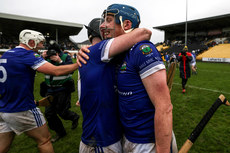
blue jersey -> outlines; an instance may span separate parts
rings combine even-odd
[[[148,95],[142,82],[142,79],[149,76],[157,71],[165,68],[165,67],[160,54],[152,43],[148,41],[143,41],[138,43],[134,46],[131,49],[126,55],[119,69],[118,74],[118,84],[119,102],[119,106],[121,122],[124,128],[125,135],[128,140],[135,143],[151,143],[155,142],[154,127],[154,121],[155,109]]]
[[[102,61],[102,57],[105,52],[105,47],[109,40],[104,40],[89,48],[90,52],[88,55],[90,59],[88,60],[86,65],[84,65],[79,69],[81,82],[81,86],[80,105],[83,116],[83,128],[82,141],[86,144],[92,146],[98,146],[102,147],[110,145],[120,140],[122,135],[121,132],[121,127],[119,119],[118,103],[114,88],[115,78],[115,69],[114,65],[108,62]]]
[[[35,71],[38,67],[45,63],[46,61],[38,55],[38,54],[31,50],[27,50],[19,46],[15,48],[4,53],[2,57],[0,59],[0,112],[19,112],[29,110],[35,108],[36,106],[34,102],[34,98],[33,94]]]

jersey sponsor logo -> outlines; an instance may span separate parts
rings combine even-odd
[[[118,90],[118,93],[123,96],[129,96],[133,95],[132,91],[124,92],[122,92]]]
[[[144,64],[143,62],[139,67],[141,69],[145,67],[147,65],[145,61],[144,60]]]
[[[152,51],[152,47],[151,49],[150,45],[145,45],[147,44],[140,46],[140,48],[139,48],[145,56],[146,55],[147,55],[151,53]]]
[[[36,58],[40,57],[40,55],[36,53],[34,53],[34,55]]]
[[[121,71],[125,72],[127,67],[127,63],[125,62],[124,62],[121,67],[120,70]]]

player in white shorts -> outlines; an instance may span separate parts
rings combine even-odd
[[[53,153],[54,151],[52,144],[50,141],[50,134],[44,118],[40,110],[35,105],[33,92],[34,88],[34,82],[36,71],[42,72],[43,73],[57,76],[58,75],[63,75],[72,72],[78,68],[78,64],[77,63],[69,65],[55,66],[45,60],[37,54],[38,49],[44,48],[43,44],[45,40],[44,36],[39,32],[32,30],[26,30],[28,29],[20,31],[19,37],[20,45],[4,53],[0,60],[0,152],[8,152],[11,144],[14,138],[15,134],[20,134],[24,132],[31,137],[36,141],[38,145],[38,149],[40,153]]]
[[[150,153],[156,153],[156,147],[155,143],[142,143],[144,144],[139,143],[135,143],[131,142],[124,136],[123,141],[123,152],[125,153],[129,152],[130,153],[143,153],[141,152]],[[176,140],[174,133],[173,131],[172,135],[172,139],[170,152],[173,153],[177,153],[178,151]]]
[[[9,113],[0,112],[0,133],[11,132],[13,131],[14,132],[18,135],[19,135],[24,132],[37,128],[44,125],[46,122],[43,115],[38,107],[30,110],[21,112]]]

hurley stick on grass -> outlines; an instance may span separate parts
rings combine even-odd
[[[224,96],[224,95],[221,94],[219,97],[211,107],[206,113],[199,123],[193,131],[190,136],[186,141],[179,151],[179,153],[187,153],[190,149],[200,134],[204,128],[215,112],[219,107],[221,104],[225,104],[225,105],[229,106],[230,104]]]

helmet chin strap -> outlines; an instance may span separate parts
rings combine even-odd
[[[124,25],[122,20],[122,16],[119,16],[119,21],[120,19],[121,26],[124,32],[127,33],[131,32],[133,29],[133,28],[126,30],[124,30]]]

